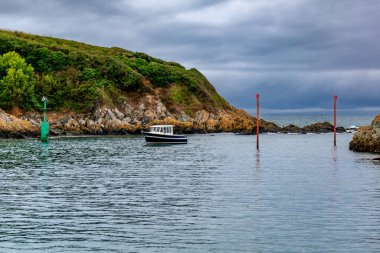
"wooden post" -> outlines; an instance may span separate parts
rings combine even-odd
[[[336,146],[336,105],[337,97],[335,94],[334,99],[334,146]]]
[[[257,106],[256,123],[256,130],[257,146],[257,150],[259,150],[259,142],[260,122],[259,105],[260,95],[258,94],[256,94],[256,102]]]

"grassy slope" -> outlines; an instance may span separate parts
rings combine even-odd
[[[137,100],[145,94],[152,94],[158,96],[165,104],[171,112],[178,112],[182,110],[192,116],[198,109],[205,109],[212,111],[217,108],[222,108],[226,109],[231,107],[216,91],[206,78],[196,69],[187,70],[179,64],[158,59],[142,53],[138,53],[115,47],[109,48],[90,45],[73,41],[10,31],[0,30],[0,55],[10,51],[16,51],[30,64],[34,67],[37,80],[35,92],[38,99],[44,95],[49,97],[50,104],[55,110],[66,109],[80,111],[89,111],[100,105],[106,104],[111,107],[120,105],[125,101]]]

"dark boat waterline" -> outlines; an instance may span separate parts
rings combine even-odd
[[[163,135],[152,133],[147,132],[143,132],[143,134],[145,137],[146,143],[150,143],[177,144],[187,144],[187,137],[183,135]]]

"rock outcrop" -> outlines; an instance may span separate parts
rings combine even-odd
[[[279,129],[279,132],[286,133],[299,133],[303,134],[310,133],[327,133],[332,132],[334,131],[334,127],[331,123],[327,122],[318,122],[313,124],[302,127],[299,127],[294,125],[290,125],[283,127]],[[345,132],[345,129],[342,127],[337,127],[337,132],[340,133]]]
[[[377,115],[372,121],[370,126],[364,126],[359,128],[355,133],[353,137],[353,140],[351,141],[349,146],[350,150],[362,152],[367,152],[380,153],[380,115]]]
[[[0,109],[0,137],[3,138],[23,138],[27,136],[37,136],[39,133],[39,127],[36,126],[32,121],[24,120],[18,118],[14,116],[7,113]]]

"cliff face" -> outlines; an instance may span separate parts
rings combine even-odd
[[[350,150],[362,152],[369,152],[380,153],[380,115],[377,115],[372,121],[370,126],[365,126],[358,129],[354,135],[349,147],[351,149]]]

